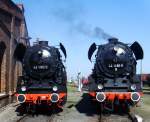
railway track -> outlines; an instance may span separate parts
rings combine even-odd
[[[40,120],[40,117],[38,117],[42,115],[36,116],[36,119],[32,116],[28,115],[30,114],[26,114],[24,115],[17,120],[16,122],[23,122],[32,121],[34,118],[35,120],[33,121],[37,120]],[[55,114],[51,114],[50,116],[43,116],[43,121],[46,122],[53,122],[54,118],[55,118]]]
[[[126,122],[142,122],[143,119],[139,116],[134,114],[133,112],[129,112],[123,115],[116,114],[112,113],[108,114],[103,114],[105,113],[100,112],[98,119],[98,122],[117,122],[115,121],[119,122],[123,122],[121,121]]]
[[[24,115],[17,120],[16,122],[21,122],[25,119],[27,119],[25,118],[29,115],[26,114]]]
[[[106,116],[102,114],[99,116],[98,122],[117,122],[115,121],[119,122],[123,122],[121,121],[128,122],[139,122],[136,116],[134,114],[134,116],[129,114],[125,116],[121,117],[123,116],[118,115],[114,115],[111,117]],[[111,119],[110,120],[110,118],[111,118]],[[119,118],[121,119],[118,119]],[[140,122],[141,122],[141,121],[140,120]]]
[[[128,118],[133,122],[138,122],[138,120],[135,115],[135,114],[129,112],[128,114]]]
[[[47,114],[45,113],[41,114],[43,113],[35,113],[27,114],[29,113],[25,114],[19,118],[16,122],[26,122],[30,121],[35,122],[33,121],[39,122],[40,121],[41,122],[41,118],[43,122],[53,122],[54,119],[57,114],[55,111],[54,109],[54,111],[52,110],[51,112]]]
[[[49,117],[48,122],[53,122],[54,118],[55,118],[55,114],[53,112],[52,115]]]

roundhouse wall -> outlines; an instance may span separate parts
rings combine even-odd
[[[18,5],[18,6],[15,4],[10,0],[0,0],[0,92],[2,93],[11,94],[15,92],[16,85],[18,76],[21,75],[22,71],[22,67],[21,63],[16,60],[14,54],[14,52],[18,43],[23,43],[25,47],[26,46],[29,46],[29,41],[27,40],[22,40],[24,39],[19,40],[19,37],[28,37],[28,33],[25,20],[24,14],[24,10],[23,5]]]

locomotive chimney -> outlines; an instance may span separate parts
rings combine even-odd
[[[40,45],[43,45],[48,46],[48,41],[38,41],[39,46]]]
[[[114,38],[110,38],[108,39],[109,43],[117,43],[118,41],[118,39],[113,37]]]
[[[36,45],[43,45],[48,46],[48,41],[43,41],[38,38],[37,38],[35,42],[33,42],[33,46]]]

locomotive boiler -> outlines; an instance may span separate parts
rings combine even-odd
[[[63,106],[66,102],[67,96],[67,92],[66,83],[67,79],[65,67],[63,64],[61,53],[59,52],[59,48],[53,47],[55,46],[50,46],[48,45],[48,41],[37,41],[37,43],[32,46],[31,46],[26,49],[20,44],[17,48],[15,54],[16,58],[22,62],[23,71],[21,76],[18,79],[16,91],[17,101],[22,105],[28,110],[35,110],[36,106],[41,105],[47,105],[51,107],[54,106],[61,108],[63,107]],[[60,48],[66,59],[66,51],[63,45],[60,42]]]
[[[89,88],[89,92],[90,96],[99,102],[100,102],[103,109],[114,110],[114,107],[120,105],[127,107],[136,105],[139,101],[142,94],[141,83],[136,74],[136,68],[137,60],[139,60],[143,59],[143,52],[142,48],[138,42],[135,42],[131,45],[120,42],[117,38],[110,38],[106,44],[99,45],[97,46],[94,42],[90,47],[88,53],[88,57],[90,61],[93,54],[96,49],[97,49],[97,51],[96,56],[95,54],[96,59],[92,74],[89,77],[89,83],[90,81]]]

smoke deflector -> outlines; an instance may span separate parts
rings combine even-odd
[[[93,54],[96,49],[96,44],[94,42],[90,47],[88,53],[88,58],[91,62],[91,58]]]
[[[66,50],[62,43],[60,43],[60,48],[63,53],[66,59],[67,56],[66,51]]]
[[[143,50],[139,43],[135,41],[130,47],[134,54],[136,58],[136,60],[144,59],[143,58],[143,54],[144,56]]]

